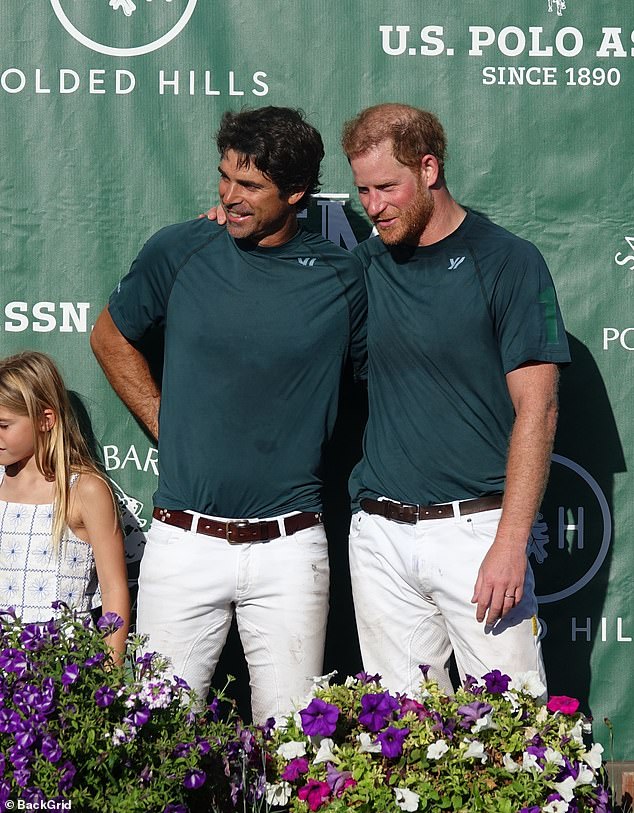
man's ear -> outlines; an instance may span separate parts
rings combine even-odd
[[[421,177],[425,185],[429,188],[435,187],[440,177],[440,169],[437,158],[431,154],[425,154],[421,159],[420,169],[421,173]]]
[[[50,431],[54,426],[56,422],[57,418],[55,413],[53,409],[49,408],[45,408],[42,414],[40,425],[41,431]]]
[[[298,192],[292,193],[287,199],[288,204],[292,206],[298,203],[305,194],[306,190],[305,189]]]

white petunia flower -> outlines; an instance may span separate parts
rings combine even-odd
[[[548,715],[548,711],[547,707],[543,704],[538,710],[535,716],[536,722],[540,724],[546,722]]]
[[[595,778],[594,773],[591,768],[584,765],[580,765],[578,774],[575,781],[575,786],[584,785],[595,785]]]
[[[347,676],[344,682],[344,686],[348,688],[356,684],[356,680],[357,679],[352,676]]]
[[[471,729],[471,734],[476,734],[482,731],[489,729],[498,729],[498,725],[494,723],[492,717],[492,713],[488,713],[483,716],[477,720],[474,724]]]
[[[596,770],[600,768],[602,763],[602,754],[604,750],[603,746],[599,742],[592,745],[590,750],[583,754],[581,758],[592,768]]]
[[[568,809],[568,803],[564,801],[560,800],[554,800],[549,803],[543,808],[544,813],[567,813]]]
[[[591,731],[591,724],[580,719],[579,719],[572,728],[568,731],[568,735],[576,742],[583,745],[583,733],[589,734]]]
[[[569,776],[564,780],[562,782],[556,783],[553,786],[565,802],[570,802],[574,797],[575,779]],[[567,807],[563,809],[567,810]]]
[[[514,773],[520,770],[520,765],[512,759],[510,753],[506,753],[503,758],[503,764],[505,769],[510,773]]]
[[[530,753],[524,752],[522,756],[522,770],[526,772],[531,772],[535,770],[542,771],[538,763],[536,755]]]
[[[449,747],[444,739],[440,739],[433,743],[428,746],[426,755],[428,759],[440,759],[443,755],[449,751]]]
[[[318,752],[313,760],[313,764],[318,764],[330,761],[336,761],[336,757],[332,750],[333,749],[334,743],[332,739],[325,736],[320,742]]]
[[[360,744],[359,753],[380,753],[382,749],[380,742],[375,742],[367,732],[364,732],[356,736]]]
[[[410,813],[418,809],[419,799],[419,795],[405,788],[395,788],[396,804],[404,811],[409,811]]]
[[[289,760],[304,756],[306,753],[305,743],[297,741],[292,741],[290,742],[281,744],[277,749],[277,753],[281,755],[284,759]]]
[[[547,763],[551,763],[560,766],[564,766],[565,762],[560,752],[559,752],[549,747],[544,751],[544,758]]]
[[[287,804],[291,796],[292,791],[291,786],[288,782],[284,781],[283,782],[274,784],[266,783],[266,801],[268,805],[277,806],[283,806]]]
[[[474,740],[468,743],[468,746],[462,758],[479,760],[483,764],[487,762],[488,758],[483,743],[476,740]]]
[[[331,672],[321,676],[316,676],[312,677],[312,683],[311,692],[314,693],[319,690],[326,689],[329,687],[332,678],[337,675],[337,670],[330,671]]]
[[[537,671],[532,670],[527,672],[517,673],[513,676],[511,683],[511,688],[519,692],[523,692],[528,694],[534,698],[539,698],[545,695],[546,691],[546,687],[539,677]]]

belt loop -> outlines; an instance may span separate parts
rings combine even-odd
[[[285,537],[288,535],[287,532],[285,522],[286,517],[276,517],[276,521],[279,528],[280,534],[281,537]]]
[[[192,511],[185,511],[186,514],[191,514],[192,518],[191,527],[188,529],[192,532],[197,533],[198,529],[199,521],[202,515],[196,512]]]
[[[452,501],[451,504],[453,510],[454,518],[456,519],[460,518],[461,515],[460,510],[460,501],[455,500],[457,501]]]

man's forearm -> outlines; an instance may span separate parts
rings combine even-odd
[[[158,438],[158,417],[161,393],[159,388],[151,373],[146,359],[120,332],[114,323],[106,307],[99,316],[93,329],[90,340],[92,349],[100,365],[114,390],[130,410],[144,425],[154,438]]]
[[[510,439],[507,463],[505,491],[502,514],[498,528],[497,539],[504,540],[509,544],[516,544],[523,549],[527,542],[547,484],[558,413],[555,382],[550,397],[545,397],[537,407],[534,403],[530,409],[520,409],[516,417]]]

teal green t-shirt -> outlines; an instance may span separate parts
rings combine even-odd
[[[301,230],[286,245],[264,249],[233,239],[225,229],[203,218],[162,229],[148,241],[110,298],[109,309],[116,326],[131,342],[140,339],[151,328],[164,327],[165,349],[159,427],[159,482],[154,505],[227,517],[268,517],[295,510],[312,511],[321,509],[321,453],[335,423],[342,373],[349,355],[358,374],[364,375],[366,297],[360,260],[317,235]]]
[[[403,502],[429,504],[481,496],[504,491],[507,446],[515,414],[506,383],[506,374],[528,361],[563,363],[570,361],[566,336],[550,274],[537,248],[470,210],[458,230],[432,246],[414,248],[385,246],[379,238],[371,238],[354,249],[364,264],[368,297],[368,374],[369,418],[364,437],[363,459],[352,472],[350,486],[355,508],[361,498],[383,496]]]

